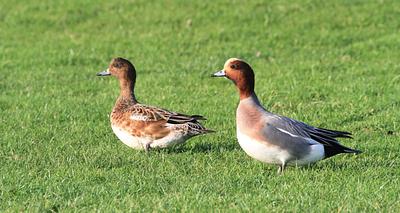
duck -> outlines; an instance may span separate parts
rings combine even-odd
[[[336,138],[352,138],[350,132],[315,127],[288,117],[272,113],[262,106],[254,90],[255,86],[255,75],[253,69],[246,61],[236,58],[230,58],[225,63],[223,69],[211,75],[213,77],[224,77],[232,81],[235,85],[239,93],[239,102],[236,112],[236,133],[239,144],[246,154],[255,159],[264,163],[278,165],[278,173],[283,172],[287,165],[292,166],[302,166],[312,164],[318,161],[329,158],[338,154],[347,153],[359,154],[362,151],[343,146]]]
[[[134,66],[129,60],[119,57],[113,59],[106,70],[97,73],[97,76],[115,76],[119,81],[120,89],[120,93],[112,110],[110,117],[111,127],[114,133],[124,144],[133,149],[149,151],[151,149],[159,149],[171,147],[185,143],[189,139],[195,136],[210,133],[215,131],[206,128],[199,122],[206,119],[200,115],[188,115],[171,111],[158,107],[142,104],[137,101],[135,94],[136,70]]]

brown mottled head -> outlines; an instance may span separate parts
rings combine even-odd
[[[225,77],[233,81],[237,88],[238,88],[240,95],[240,99],[242,99],[246,98],[250,96],[254,93],[254,87],[255,83],[254,78],[254,73],[252,69],[249,64],[248,64],[243,60],[235,58],[230,58],[225,62],[224,69],[213,74],[212,76],[215,77]]]
[[[124,99],[128,99],[136,101],[135,100],[134,93],[134,89],[136,78],[136,72],[134,67],[132,63],[126,59],[118,57],[113,59],[112,60],[107,70],[97,73],[97,76],[108,76],[112,75],[118,78],[120,83],[121,95]]]
[[[123,79],[133,81],[135,81],[136,77],[136,72],[134,67],[131,62],[123,58],[118,57],[113,59],[112,60],[107,70],[97,73],[98,76],[107,76],[111,75],[116,76],[119,80]]]

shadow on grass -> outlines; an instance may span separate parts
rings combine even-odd
[[[358,170],[363,166],[361,165],[365,165],[364,162],[358,159],[354,158],[354,160],[350,162],[339,162],[335,161],[331,162],[324,162],[323,161],[308,165],[304,166],[299,166],[296,168],[302,171],[339,171],[354,170]],[[329,161],[329,159],[325,160]]]
[[[198,143],[191,147],[186,145],[182,145],[174,147],[167,149],[157,150],[158,152],[173,153],[182,153],[186,152],[195,153],[214,153],[227,152],[235,150],[240,149],[236,143],[225,143],[219,144],[213,143],[215,144],[209,143]]]

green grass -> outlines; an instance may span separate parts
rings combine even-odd
[[[163,1],[117,1],[99,2],[91,0],[55,1],[13,1],[2,1],[0,9],[0,130],[0,211],[124,211],[128,210],[159,211],[263,211],[328,212],[369,211],[394,212],[400,210],[400,112],[400,8],[399,1],[245,1]],[[256,92],[263,103],[270,111],[298,119],[317,126],[354,132],[354,140],[341,140],[345,145],[365,151],[361,156],[340,155],[307,168],[288,168],[283,176],[276,175],[276,167],[254,161],[240,149],[235,137],[235,111],[238,97],[234,86],[226,80],[209,78],[210,74],[222,68],[224,61],[231,57],[239,57],[249,61],[256,73]],[[219,132],[195,138],[181,148],[146,153],[129,149],[114,136],[110,127],[108,115],[118,94],[117,79],[96,77],[95,73],[106,68],[111,58],[121,56],[132,60],[136,66],[138,75],[136,95],[141,102],[185,113],[201,114],[207,117],[206,126]]]

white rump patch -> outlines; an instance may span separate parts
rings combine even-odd
[[[304,157],[300,159],[290,162],[288,163],[291,165],[306,165],[323,159],[325,155],[324,148],[325,147],[321,144],[317,142],[316,143],[316,144],[310,146],[310,151],[307,156]]]

